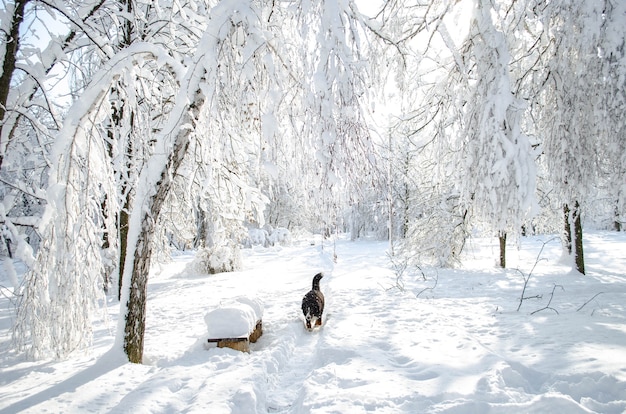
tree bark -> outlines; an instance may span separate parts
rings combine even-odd
[[[575,234],[574,246],[575,262],[576,268],[581,274],[585,274],[584,254],[583,249],[583,234],[579,203],[576,200],[574,207],[573,215],[572,215],[574,223],[574,236]]]
[[[123,196],[123,205],[116,214],[117,220],[116,224],[117,228],[118,246],[119,251],[118,270],[118,300],[121,300],[121,293],[124,270],[124,266],[126,262],[128,239],[129,212],[132,195],[131,190],[131,185],[128,181],[129,173],[122,171],[118,171],[117,174],[120,178],[121,186],[121,192]],[[107,133],[111,142],[114,142],[117,138],[114,131],[123,130],[123,106],[127,104],[122,100],[122,108],[112,108],[112,126]],[[132,159],[134,152],[132,137],[125,137],[127,143],[125,153],[124,151],[125,166],[129,171],[133,165]],[[132,131],[134,127],[134,114],[131,110],[129,117],[130,130]],[[109,143],[109,156],[112,160],[114,156],[111,145]]]
[[[119,262],[118,285],[118,300],[121,300],[122,283],[123,283],[124,266],[126,262],[128,239],[128,234],[129,216],[128,209],[130,205],[130,195],[128,192],[125,196],[124,207],[119,211],[118,215],[119,247]]]
[[[499,264],[501,268],[505,268],[506,266],[506,243],[507,235],[505,231],[500,231],[498,236],[499,238],[500,253],[499,260],[500,260]]]
[[[572,237],[570,219],[570,209],[568,204],[564,204],[563,209],[564,218],[563,239],[563,246],[569,256],[572,252]]]
[[[564,244],[568,254],[570,255],[574,254],[574,263],[578,272],[585,274],[584,254],[583,245],[583,236],[582,223],[580,215],[580,206],[578,201],[575,201],[573,210],[571,210],[568,204],[565,204],[563,208],[564,214]]]
[[[26,4],[31,0],[17,0],[14,7],[13,14],[5,45],[4,59],[0,76],[0,140],[2,136],[2,130],[6,113],[8,96],[11,82],[16,66],[17,54],[19,50],[19,30],[24,18],[24,12]],[[0,152],[0,167],[1,169],[4,154]]]

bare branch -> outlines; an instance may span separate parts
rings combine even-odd
[[[562,285],[557,285],[555,284],[550,295],[550,298],[547,305],[544,307],[535,311],[531,312],[531,315],[535,315],[534,314],[544,310],[551,310],[555,312],[558,316],[559,312],[555,309],[551,307],[550,306],[551,302],[554,296],[555,288],[560,287],[564,292],[564,289]]]
[[[576,312],[580,311],[581,310],[588,304],[592,301],[598,296],[601,294],[605,293],[604,292],[600,292],[596,294],[587,301],[576,310]]]

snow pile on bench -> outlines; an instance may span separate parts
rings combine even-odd
[[[249,342],[255,342],[262,335],[262,316],[264,308],[262,302],[257,299],[252,299],[245,297],[239,297],[234,299],[230,302],[206,314],[204,319],[208,329],[208,343],[216,342],[218,347],[228,347],[247,352],[249,351]]]

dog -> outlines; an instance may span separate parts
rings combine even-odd
[[[305,319],[306,329],[309,331],[313,330],[312,323],[316,326],[322,326],[322,316],[324,309],[324,296],[320,289],[320,281],[323,277],[323,273],[319,273],[314,276],[312,283],[312,289],[303,297],[302,304],[302,309]]]

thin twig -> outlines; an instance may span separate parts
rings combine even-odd
[[[576,312],[580,311],[581,310],[588,304],[598,296],[601,294],[605,293],[604,292],[600,292],[596,294],[587,301],[576,310]]]
[[[527,276],[520,270],[515,269],[520,273],[524,279],[524,285],[520,297],[519,305],[518,306],[517,311],[519,311],[521,307],[524,300],[532,298],[542,298],[539,295],[527,297],[524,296],[526,291],[527,285],[533,272],[537,265],[541,260],[541,255],[546,245],[557,238],[555,236],[547,241],[543,242],[542,246],[537,256],[534,264]]]
[[[436,287],[438,283],[438,273],[436,273],[435,278],[435,282],[433,286],[431,287],[427,287],[423,289],[418,293],[416,294],[416,298],[420,298],[418,297],[424,292],[428,290],[434,290]]]
[[[554,311],[559,316],[559,312],[555,309],[551,307],[550,306],[552,300],[554,296],[555,288],[560,287],[564,292],[564,289],[562,285],[556,285],[556,283],[553,287],[548,304],[544,307],[533,312],[530,314],[532,315],[541,311],[549,309]]]

